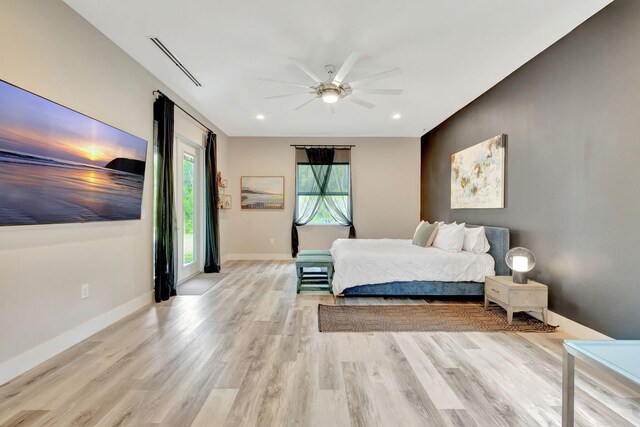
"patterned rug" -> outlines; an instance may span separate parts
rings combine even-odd
[[[464,304],[426,304],[404,305],[318,305],[318,323],[320,332],[373,332],[377,331],[398,332],[408,331],[485,332],[552,332],[556,330],[557,326],[546,325],[525,313],[514,313],[512,325],[507,324],[506,311],[499,306],[491,305],[487,311],[482,304],[466,303]]]

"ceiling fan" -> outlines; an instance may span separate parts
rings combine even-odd
[[[259,78],[259,80],[293,86],[306,88],[308,91],[289,94],[265,97],[271,99],[302,95],[312,95],[314,97],[293,110],[298,110],[318,99],[322,99],[326,103],[330,105],[333,114],[335,110],[335,103],[340,99],[345,99],[366,108],[373,109],[375,105],[356,96],[354,94],[401,95],[403,89],[376,89],[362,88],[361,85],[393,76],[401,73],[400,69],[396,68],[347,83],[345,79],[359,58],[357,52],[351,52],[343,64],[337,71],[335,65],[327,65],[323,68],[328,74],[328,80],[323,80],[298,60],[291,58],[295,65],[314,81],[314,84],[295,83],[263,78]]]

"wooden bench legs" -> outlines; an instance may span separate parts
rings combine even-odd
[[[296,290],[299,294],[302,290],[325,291],[332,293],[332,283],[334,271],[331,256],[319,255],[300,255],[296,260],[297,285]]]

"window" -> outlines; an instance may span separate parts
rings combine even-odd
[[[349,163],[333,163],[328,182],[326,196],[331,198],[330,202],[335,206],[339,206],[342,212],[351,212],[350,204],[351,200],[350,195],[350,167]],[[298,163],[297,166],[297,206],[306,206],[309,202],[316,203],[311,199],[319,197],[319,189],[312,171],[311,166],[307,163]],[[309,224],[338,224],[339,222],[332,216],[331,211],[327,205],[325,200],[322,200],[317,212],[309,222]]]

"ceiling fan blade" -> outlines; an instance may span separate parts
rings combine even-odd
[[[271,79],[263,78],[258,78],[258,80],[269,82],[276,83],[293,86],[307,88],[314,88],[313,86],[307,85],[300,83],[289,82]]]
[[[296,64],[301,70],[317,83],[323,83],[323,81],[314,73],[307,67],[295,58],[290,58],[290,60]]]
[[[373,104],[356,97],[352,96],[347,96],[349,97],[345,98],[352,102],[362,106],[366,108],[371,109],[375,108],[375,105]]]
[[[271,99],[282,98],[287,97],[300,95],[307,94],[316,94],[316,92],[314,91],[312,92],[302,92],[290,94],[280,95],[274,96],[270,96],[264,98],[266,99]]]
[[[359,58],[359,54],[352,51],[347,58],[335,75],[332,82],[333,84],[340,85],[345,78],[351,70],[352,68]]]
[[[332,114],[335,114],[336,110],[336,104],[334,103],[335,104],[330,104],[330,110]]]
[[[404,91],[401,89],[367,89],[353,88],[353,91],[356,91],[362,93],[374,94],[385,95],[399,95]]]
[[[304,107],[319,98],[317,97],[316,97],[306,102],[294,109],[294,111],[296,111]]]
[[[358,85],[364,82],[370,82],[382,79],[396,75],[401,74],[401,70],[398,68],[393,69],[373,75],[362,79],[351,82],[349,82],[350,86]]]

